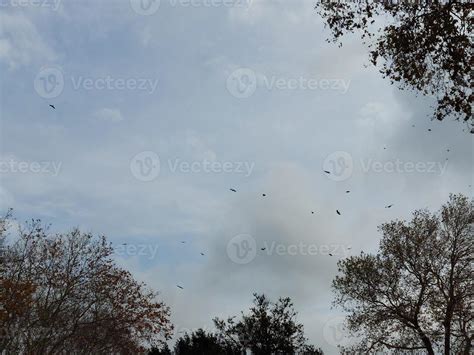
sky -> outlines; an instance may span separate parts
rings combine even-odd
[[[212,318],[236,315],[250,307],[254,291],[274,298],[291,296],[309,341],[329,354],[337,353],[337,344],[349,343],[342,325],[343,313],[332,305],[331,281],[337,273],[337,259],[365,252],[376,252],[380,236],[376,226],[394,219],[408,219],[415,209],[437,210],[452,192],[472,196],[473,164],[473,136],[461,130],[466,127],[449,119],[442,122],[430,120],[432,100],[392,87],[369,63],[366,49],[355,35],[344,39],[342,47],[325,42],[330,33],[314,9],[314,2],[306,0],[116,0],[91,1],[41,0],[1,0],[0,9],[1,122],[0,127],[0,212],[12,207],[18,221],[37,217],[52,225],[52,231],[67,231],[74,227],[106,237],[116,246],[116,261],[158,292],[160,297],[171,309],[176,336],[199,327],[213,330]]]

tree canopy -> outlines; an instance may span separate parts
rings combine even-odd
[[[247,314],[242,313],[242,317],[239,321],[234,317],[229,317],[226,321],[215,317],[214,322],[220,336],[224,339],[234,344],[239,348],[243,350],[249,349],[254,355],[265,354],[294,354],[298,353],[311,354],[322,354],[321,349],[315,349],[313,345],[308,345],[304,333],[303,325],[297,322],[296,318],[297,313],[294,309],[290,298],[279,298],[277,302],[271,302],[265,295],[254,294],[254,306],[250,308],[250,312]]]
[[[474,291],[471,284],[474,279],[473,259],[474,241],[474,201],[462,195],[451,195],[449,200],[436,214],[425,210],[415,211],[410,222],[397,220],[382,224],[379,228],[383,235],[378,253],[353,256],[338,262],[339,274],[332,283],[336,294],[335,303],[348,313],[347,322],[348,330],[360,341],[355,345],[343,350],[347,352],[370,352],[378,350],[422,350],[430,354],[440,353],[449,354],[470,354],[474,336],[473,329],[474,314],[472,307],[474,300]]]
[[[339,42],[346,33],[358,33],[369,47],[371,62],[375,65],[380,64],[380,72],[393,83],[397,83],[402,89],[406,88],[413,89],[423,94],[435,97],[438,102],[434,110],[434,117],[440,121],[449,116],[467,123],[470,127],[471,133],[474,133],[474,121],[471,110],[471,104],[473,100],[471,71],[472,55],[472,34],[473,20],[472,11],[474,7],[473,2],[439,1],[326,1],[318,2],[317,8],[319,13],[323,18],[332,35],[329,41]]]
[[[0,327],[3,333],[0,339],[0,349],[12,354],[18,353],[39,354],[64,353],[138,353],[151,346],[157,346],[170,337],[171,329],[169,308],[157,299],[157,294],[147,289],[145,285],[134,280],[130,273],[117,266],[111,257],[112,249],[104,237],[96,237],[76,229],[64,234],[48,235],[47,230],[39,220],[34,220],[19,229],[12,242],[4,244],[0,280]],[[0,222],[0,240],[5,239],[8,220],[4,218]]]

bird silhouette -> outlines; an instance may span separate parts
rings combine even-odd
[[[264,247],[260,249],[263,251],[267,249]]]
[[[235,189],[231,188],[230,191],[235,192],[237,192]]]
[[[203,257],[205,254],[201,252],[202,253],[200,253]]]
[[[266,194],[264,193],[261,195],[264,197],[266,197]]]
[[[350,193],[350,190],[346,190],[346,193]]]
[[[52,109],[56,109],[54,105],[50,104],[49,105]]]
[[[327,174],[330,174],[330,171],[325,170],[323,171]]]
[[[329,253],[329,256],[333,256],[333,254],[331,253]]]
[[[316,212],[312,211],[310,212],[313,214]]]
[[[177,285],[178,288],[183,289],[183,287],[179,285]]]
[[[336,210],[336,212],[338,215],[342,215],[341,214],[339,210]]]
[[[384,208],[390,208],[394,205],[392,204],[389,205]]]

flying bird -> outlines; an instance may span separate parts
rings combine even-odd
[[[346,190],[346,193],[350,193],[350,190]]]
[[[231,188],[230,191],[235,192],[237,192],[235,189]]]
[[[331,253],[329,253],[329,256],[333,256],[333,254]]]
[[[342,215],[341,214],[339,210],[336,210],[336,212],[338,215]]]
[[[392,204],[389,205],[384,208],[390,208],[394,205]]]
[[[427,130],[430,132],[433,130],[429,129]]]
[[[187,242],[185,241],[181,241],[182,244],[185,244]]]
[[[179,285],[177,285],[178,288],[183,289],[183,287]]]
[[[205,254],[201,252],[202,253],[200,253],[203,257]]]
[[[316,212],[312,211],[310,212],[313,214]]]
[[[327,174],[330,174],[330,171],[325,170],[323,171]]]
[[[49,105],[52,109],[56,109],[54,105],[50,104]]]
[[[263,197],[267,197],[266,196],[265,192],[264,194],[262,194]]]
[[[267,249],[264,247],[260,249],[263,251]]]

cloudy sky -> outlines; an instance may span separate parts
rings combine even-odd
[[[341,312],[331,308],[330,284],[337,271],[336,259],[378,248],[377,224],[397,218],[408,218],[415,208],[438,209],[452,191],[472,195],[473,138],[456,121],[432,122],[429,118],[431,101],[393,88],[368,63],[366,50],[355,37],[345,39],[343,48],[324,42],[328,34],[311,1],[241,0],[214,1],[206,0],[116,1],[2,0],[0,18],[1,121],[0,132],[0,209],[14,208],[17,219],[42,218],[60,232],[79,225],[83,230],[106,235],[117,247],[117,260],[158,291],[170,307],[177,332],[198,327],[212,329],[212,317],[234,315],[250,306],[253,292],[264,292],[273,298],[291,296],[310,341],[331,355],[341,341]]]

